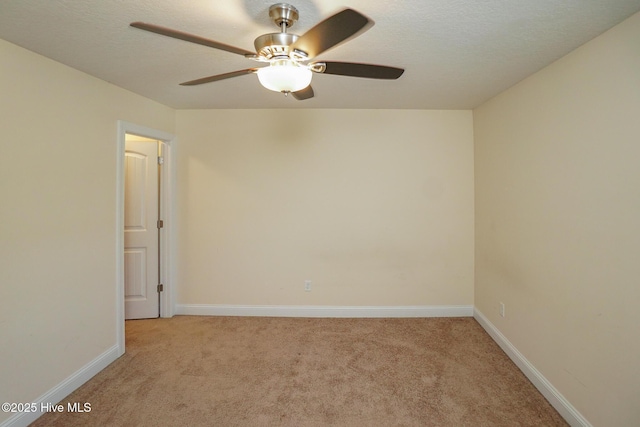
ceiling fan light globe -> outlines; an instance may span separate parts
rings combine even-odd
[[[274,62],[268,67],[260,68],[257,73],[260,83],[266,88],[273,91],[282,92],[295,92],[304,89],[311,83],[312,77],[312,72],[308,67],[302,66],[290,60],[288,61],[278,61]]]

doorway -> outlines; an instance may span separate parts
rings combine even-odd
[[[124,169],[125,173],[124,230],[124,282],[125,320],[157,318],[160,313],[160,293],[164,291],[161,279],[161,249],[160,242],[162,238],[163,224],[161,209],[162,154],[163,142],[131,134],[125,134],[125,158]]]
[[[159,265],[157,269],[158,284],[162,285],[161,292],[155,292],[155,306],[160,317],[172,317],[174,313],[174,304],[175,246],[174,242],[175,230],[174,212],[175,194],[175,150],[176,140],[173,135],[146,127],[123,121],[118,121],[116,176],[116,324],[116,332],[119,356],[125,353],[125,294],[130,291],[125,291],[125,197],[126,151],[127,138],[141,140],[151,140],[156,142],[155,147],[160,147],[161,151],[162,173],[157,183],[160,190],[158,208],[162,224],[158,223],[157,226],[161,226],[158,239]]]

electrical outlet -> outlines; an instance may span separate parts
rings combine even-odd
[[[312,284],[311,280],[305,280],[304,285],[304,289],[306,292],[310,292],[311,290],[311,284]]]
[[[499,313],[501,317],[505,317],[505,304],[502,302],[500,302],[499,305]]]

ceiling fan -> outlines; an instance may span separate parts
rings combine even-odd
[[[375,23],[371,19],[352,9],[345,9],[322,21],[302,35],[287,33],[287,29],[297,21],[299,16],[298,11],[294,6],[284,3],[276,3],[269,8],[269,16],[280,29],[279,33],[264,34],[256,38],[254,42],[256,53],[191,34],[148,23],[134,22],[129,25],[143,30],[237,54],[258,62],[268,63],[268,66],[246,69],[215,75],[181,83],[184,86],[192,86],[250,74],[256,73],[260,82],[265,88],[287,94],[291,93],[295,99],[302,100],[311,98],[315,95],[310,84],[313,73],[391,80],[399,78],[405,72],[401,68],[379,65],[346,62],[324,61],[309,62],[318,55],[339,44],[366,31]]]

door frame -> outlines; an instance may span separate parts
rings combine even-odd
[[[164,224],[162,236],[160,243],[160,279],[164,286],[163,292],[160,293],[160,317],[166,318],[173,317],[175,310],[175,281],[176,269],[175,244],[176,238],[175,217],[176,185],[175,162],[176,137],[171,134],[120,120],[117,123],[116,177],[116,286],[116,333],[119,357],[125,352],[124,256],[124,169],[126,133],[157,140],[163,144],[162,153],[164,160],[161,178],[161,213]]]

